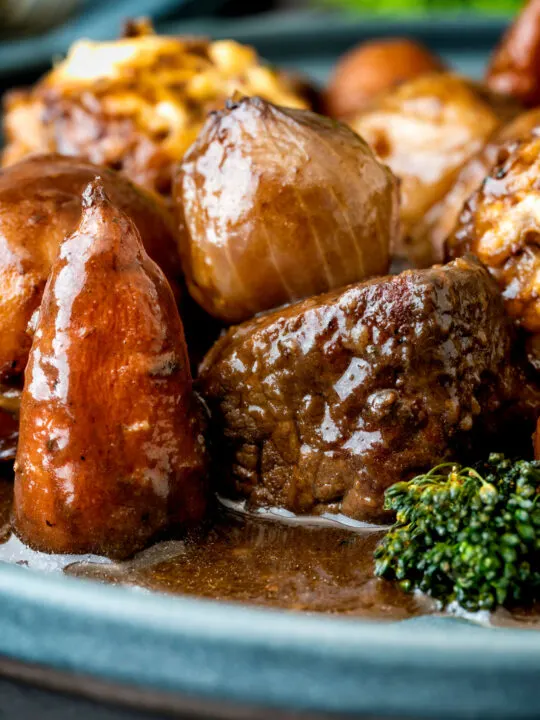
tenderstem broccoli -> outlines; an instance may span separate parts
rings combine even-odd
[[[499,454],[492,454],[486,462],[469,468],[447,462],[407,482],[400,482],[387,489],[385,496],[385,508],[396,512],[396,522],[375,549],[375,572],[378,576],[397,581],[405,591],[419,590],[440,601],[443,606],[455,602],[468,611],[493,610],[496,606],[529,603],[540,597],[540,506],[537,502],[540,491],[540,461],[510,460]]]

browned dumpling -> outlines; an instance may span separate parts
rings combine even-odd
[[[196,137],[209,111],[224,105],[225,99],[237,91],[247,95],[260,95],[274,102],[293,107],[308,107],[301,85],[261,63],[254,49],[232,41],[209,42],[203,38],[187,38],[155,35],[145,23],[137,23],[129,36],[113,42],[77,41],[70,50],[65,60],[59,63],[29,91],[17,91],[6,95],[4,127],[7,144],[3,156],[3,164],[10,164],[33,152],[54,152],[81,157],[91,162],[121,171],[141,185],[168,196],[174,167]]]
[[[402,240],[397,252],[418,266],[428,266],[435,261],[430,239],[422,229],[426,214],[451,188],[461,167],[481,149],[499,125],[501,108],[495,108],[492,99],[479,91],[472,83],[455,75],[447,73],[434,73],[416,78],[387,93],[369,108],[350,121],[351,127],[367,141],[381,160],[387,164],[401,181],[401,204]]]
[[[175,181],[174,201],[179,217],[181,251],[187,284],[194,298],[211,314],[227,323],[241,321],[267,309],[388,271],[391,244],[398,238],[398,183],[388,168],[378,162],[365,142],[344,125],[310,112],[274,106],[259,98],[244,98],[211,115],[196,141],[184,158]]]
[[[96,553],[114,557],[128,557],[165,531],[201,521],[206,509],[206,458],[201,415],[193,391],[182,325],[171,289],[159,267],[146,255],[136,225],[106,197],[104,183],[97,179],[84,191],[82,220],[73,234],[65,240],[54,263],[43,298],[26,373],[21,405],[20,439],[15,466],[15,530],[29,545],[42,551],[61,553]]]
[[[498,281],[509,313],[528,333],[540,334],[540,190],[538,186],[538,178],[540,174],[540,136],[533,134],[528,138],[520,141],[503,153],[503,157],[468,201],[461,214],[455,231],[448,240],[447,248],[449,257],[456,257],[472,251],[487,266]]]

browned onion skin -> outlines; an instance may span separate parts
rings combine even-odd
[[[107,200],[102,182],[96,180],[84,192],[82,220],[77,230],[63,243],[45,290],[26,374],[21,403],[20,438],[15,467],[15,516],[17,533],[30,545],[42,551],[64,553],[96,553],[119,558],[129,556],[146,545],[160,532],[200,521],[206,510],[206,460],[201,417],[192,386],[182,325],[170,287],[159,267],[147,256],[134,223]]]
[[[540,0],[529,0],[505,35],[492,57],[486,76],[486,83],[488,87],[495,91],[515,97],[529,107],[540,105]]]
[[[499,282],[508,313],[528,332],[537,335],[540,331],[540,190],[537,185],[540,172],[540,137],[533,132],[529,137],[515,143],[502,151],[502,157],[478,189],[465,204],[454,233],[449,238],[447,244],[447,254],[450,259],[472,252],[484,263]]]
[[[424,46],[407,38],[386,38],[362,43],[344,55],[338,62],[326,91],[325,104],[326,113],[332,117],[343,119],[349,117],[362,109],[377,95],[419,75],[444,69],[444,63]]]
[[[536,132],[536,128],[540,127],[540,108],[535,108],[519,115],[513,120],[496,131],[482,149],[470,158],[461,169],[455,182],[448,193],[426,213],[415,229],[415,237],[417,241],[431,247],[433,252],[433,261],[442,262],[444,258],[444,246],[446,239],[454,229],[466,201],[479,186],[497,162],[506,145],[527,136],[531,132]]]
[[[310,112],[277,107],[258,98],[245,99],[229,103],[225,110],[210,115],[195,144],[187,152],[176,176],[173,195],[179,219],[181,252],[188,287],[194,298],[211,314],[228,323],[241,321],[267,309],[387,272],[391,246],[398,234],[398,183],[387,168],[378,162],[364,141],[345,126]]]
[[[350,126],[367,141],[381,160],[386,163],[401,180],[401,205],[402,237],[396,253],[410,260],[415,266],[429,267],[435,260],[429,236],[422,230],[426,214],[451,188],[460,169],[466,161],[478,152],[501,123],[500,112],[506,112],[506,107],[495,107],[492,98],[481,92],[471,82],[449,73],[435,73],[420,76],[388,92],[365,111],[350,121]]]

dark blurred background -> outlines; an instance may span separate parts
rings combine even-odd
[[[117,36],[125,18],[141,15],[150,16],[159,32],[203,34],[219,38],[229,37],[253,45],[270,62],[304,71],[320,84],[324,82],[339,55],[364,38],[388,35],[407,35],[422,41],[461,71],[474,76],[480,76],[485,57],[520,4],[518,0],[113,0],[0,0],[0,89],[31,82],[67,51],[70,44],[79,37],[111,39]]]

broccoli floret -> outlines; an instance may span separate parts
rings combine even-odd
[[[375,549],[375,573],[379,576],[397,581],[406,592],[417,589],[437,599],[445,606],[454,601],[467,610],[492,609],[497,606],[531,602],[540,597],[540,505],[536,505],[540,490],[540,461],[512,461],[499,454],[491,454],[487,462],[469,468],[449,463],[442,464],[408,482],[396,483],[385,492],[385,508],[396,512],[396,522]]]

